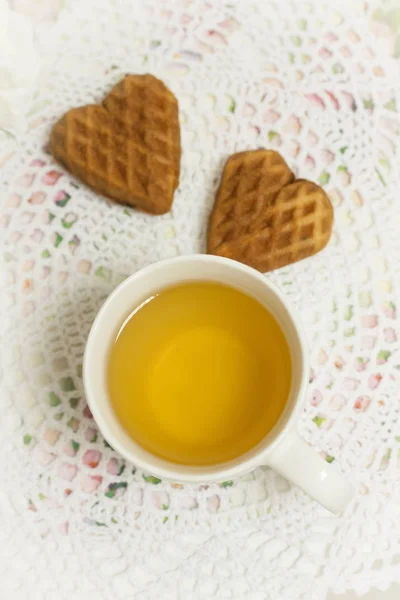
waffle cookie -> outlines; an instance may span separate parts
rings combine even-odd
[[[119,202],[156,214],[168,212],[171,207],[175,190],[179,182],[181,148],[177,100],[171,91],[159,80],[148,75],[128,75],[111,90],[101,104],[93,104],[69,110],[53,127],[50,139],[52,153],[69,171],[95,190]]]
[[[269,271],[297,261],[312,255],[324,248],[330,238],[333,222],[333,209],[329,199],[321,187],[312,182],[302,179],[296,179],[281,156],[275,151],[261,149],[242,152],[230,156],[225,166],[210,220],[208,235],[208,252],[240,261],[262,272]]]

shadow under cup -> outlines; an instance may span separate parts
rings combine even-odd
[[[137,272],[115,289],[102,306],[93,324],[86,346],[83,369],[84,383],[89,407],[102,433],[112,447],[128,460],[145,470],[173,480],[197,482],[219,480],[240,475],[266,462],[263,458],[275,446],[278,437],[297,416],[305,389],[308,371],[307,356],[300,326],[293,310],[279,290],[258,272],[240,263],[220,257],[205,255],[195,255],[162,261]],[[282,329],[290,350],[292,366],[292,378],[291,389],[284,409],[277,423],[257,445],[244,454],[228,462],[210,466],[191,466],[172,463],[148,452],[130,437],[117,418],[112,408],[108,394],[107,374],[110,350],[123,321],[132,313],[132,308],[139,305],[153,294],[167,287],[194,281],[204,281],[225,284],[237,289],[252,297],[271,312]]]

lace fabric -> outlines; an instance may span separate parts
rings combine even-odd
[[[41,64],[40,79],[27,95],[26,131],[17,131],[12,121],[1,141],[1,288],[0,351],[2,470],[0,546],[1,583],[11,598],[71,598],[242,598],[323,599],[328,589],[364,591],[399,581],[400,535],[400,461],[398,319],[399,230],[399,56],[400,13],[394,4],[381,7],[355,2],[248,2],[152,1],[67,2],[52,23],[38,23],[34,38]],[[298,430],[306,441],[353,480],[358,495],[342,516],[332,516],[266,466],[238,480],[199,486],[165,482],[124,462],[102,438],[85,403],[81,374],[82,354],[91,323],[104,298],[127,275],[162,258],[205,251],[207,222],[224,161],[231,152],[254,147],[278,148],[296,175],[321,183],[335,206],[335,228],[330,244],[321,254],[267,275],[295,302],[305,325],[311,354],[310,384]],[[146,215],[99,197],[53,161],[47,147],[50,127],[70,107],[98,101],[126,73],[152,73],[166,82],[179,99],[182,142],[181,180],[171,213],[158,217]]]

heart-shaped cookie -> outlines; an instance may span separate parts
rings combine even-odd
[[[208,252],[240,261],[263,272],[272,270],[297,261],[312,255],[324,248],[330,238],[333,221],[333,210],[330,200],[322,189],[312,182],[302,179],[296,180],[283,158],[277,152],[262,149],[242,152],[230,156],[226,163],[210,220],[208,236]]]
[[[177,100],[173,94],[162,82],[151,75],[128,75],[110,91],[101,104],[88,105],[70,110],[53,126],[50,139],[52,154],[72,173],[98,192],[123,203],[157,214],[166,213],[171,207],[174,193],[179,181],[181,148]]]

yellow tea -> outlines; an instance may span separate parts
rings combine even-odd
[[[188,465],[211,465],[234,459],[257,445],[278,421],[287,400],[291,383],[291,356],[285,336],[272,314],[256,300],[242,292],[226,285],[209,282],[191,282],[164,289],[135,308],[122,325],[110,352],[108,376],[108,390],[113,409],[123,427],[133,439],[150,452],[172,462]]]

